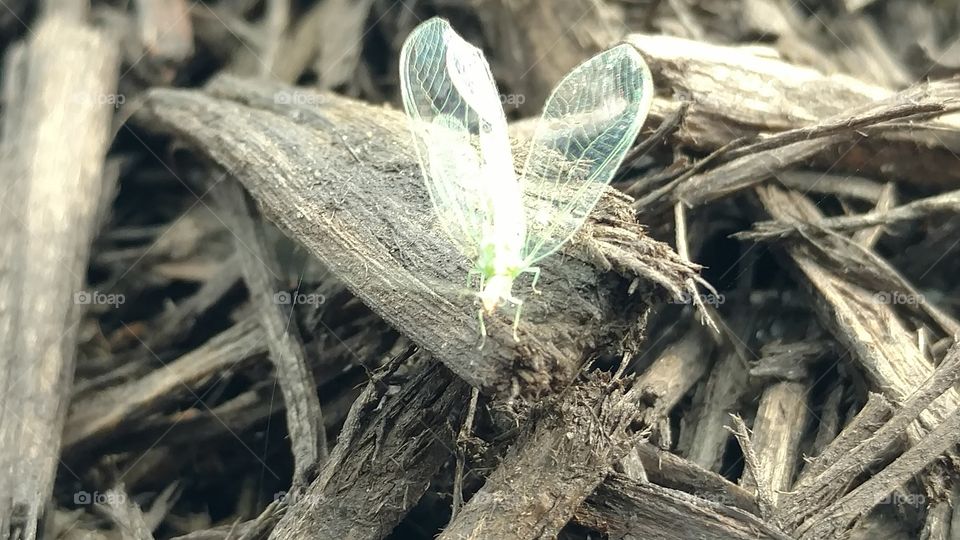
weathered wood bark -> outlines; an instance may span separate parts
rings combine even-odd
[[[132,0],[1,0],[0,48],[4,48],[0,193],[0,540],[40,537],[146,540],[152,534],[212,540],[331,537],[372,539],[438,535],[484,538],[815,538],[960,540],[957,365],[960,226],[960,82],[959,3],[939,0],[883,0],[839,0],[792,5],[789,0],[500,0],[401,2],[390,0]],[[625,36],[647,59],[655,74],[654,112],[615,178],[611,190],[578,237],[546,264],[542,297],[520,281],[515,292],[528,303],[519,345],[511,340],[512,307],[497,311],[486,348],[478,352],[477,301],[464,284],[470,265],[443,235],[424,190],[403,114],[373,104],[399,104],[398,53],[410,29],[437,12],[488,58],[508,119],[519,160],[547,94],[572,66]],[[52,16],[74,31],[87,19],[121,42],[122,70],[115,95],[90,96],[82,84],[104,70],[75,33],[42,29]],[[660,306],[663,291],[695,293],[693,263],[701,261],[723,295],[698,295],[706,306]],[[65,306],[76,289],[126,295],[123,306]],[[272,296],[278,284],[326,301],[279,307]],[[347,421],[331,463],[312,467],[323,431],[334,437]],[[94,117],[89,100],[119,106],[107,131],[87,137],[110,113]],[[238,178],[225,205],[209,186],[219,178]],[[89,149],[114,139],[104,165]],[[109,500],[109,506],[78,504],[82,492]],[[680,257],[644,235],[674,240]],[[718,332],[695,327],[697,316],[710,319]],[[804,403],[819,419],[808,423]]]
[[[659,213],[679,201],[690,206],[698,206],[745,189],[777,175],[781,171],[806,162],[825,154],[829,155],[831,160],[823,165],[829,169],[838,167],[842,157],[854,151],[867,140],[879,144],[885,127],[895,120],[905,121],[919,115],[941,113],[957,109],[948,105],[960,95],[960,81],[946,81],[915,86],[874,101],[869,101],[849,110],[844,110],[812,124],[765,136],[749,144],[750,138],[739,139],[717,150],[711,157],[701,161],[675,180],[647,194],[634,203],[638,211]],[[712,169],[700,172],[700,167],[718,161]],[[876,139],[866,139],[862,133],[876,134]]]
[[[275,255],[268,249],[267,242],[247,206],[247,200],[242,188],[228,178],[212,188],[221,207],[227,226],[235,236],[235,246],[245,282],[259,317],[259,321],[275,368],[286,408],[286,417],[295,462],[294,485],[299,489],[306,480],[307,471],[327,456],[328,451],[322,411],[312,373],[309,368],[297,326],[292,320],[296,294],[278,293],[279,279],[272,265]]]
[[[21,266],[15,258],[19,253],[23,232],[23,217],[24,205],[17,204],[9,207],[5,203],[0,216],[0,388],[5,394],[11,377],[17,377],[13,370],[15,361],[17,324],[21,294]],[[11,160],[16,147],[12,135],[19,132],[18,117],[22,107],[24,78],[26,70],[25,56],[26,45],[20,44],[12,46],[4,59],[3,97],[10,110],[3,118],[2,157],[1,167],[6,178],[14,178]],[[13,502],[11,494],[11,475],[14,464],[10,461],[13,456],[0,451],[0,538],[7,539]],[[14,182],[4,186],[5,199],[22,200],[28,187],[24,182]],[[0,446],[13,445],[15,432],[0,435]],[[0,395],[0,405],[7,406],[6,399]],[[0,409],[0,421],[4,414]]]
[[[724,46],[666,36],[632,34],[626,39],[641,51],[651,68],[659,94],[686,96],[690,101],[683,126],[674,136],[686,145],[708,151],[722,147],[734,139],[802,127],[891,96],[891,90],[841,75],[829,75],[780,60],[775,50],[752,46]],[[809,154],[821,165],[839,170],[879,177],[898,177],[921,186],[947,188],[957,186],[960,178],[953,155],[960,150],[960,140],[956,129],[960,120],[955,116],[912,125],[913,129],[878,133],[858,143],[858,152],[840,154],[850,140],[847,136],[825,144]],[[931,84],[957,87],[956,81],[944,81]]]
[[[743,368],[744,363],[738,352],[728,348],[723,351],[723,356],[715,363],[705,384],[701,389],[700,415],[691,420],[688,429],[692,430],[692,443],[687,457],[693,462],[704,468],[715,472],[719,470],[726,444],[730,436],[728,429],[730,414],[737,410],[737,404],[746,387],[748,372]]]
[[[186,0],[136,0],[136,28],[138,40],[142,48],[136,58],[131,59],[134,69],[139,63],[152,64],[156,72],[162,73],[166,80],[155,82],[168,82],[175,71],[169,68],[187,60],[193,53],[193,30],[189,13],[190,6]]]
[[[737,507],[755,515],[759,513],[755,495],[715,473],[702,468],[694,463],[667,451],[661,450],[649,444],[641,444],[636,447],[636,452],[641,461],[648,479],[652,483],[673,489],[687,492],[700,498],[727,506]]]
[[[740,483],[748,488],[762,485],[771,495],[773,504],[776,505],[781,493],[787,491],[792,486],[800,455],[800,443],[804,434],[808,417],[807,395],[810,390],[810,382],[783,381],[771,385],[763,392],[753,427],[753,443],[762,468],[762,475],[745,474]]]
[[[842,501],[852,502],[852,493],[840,499],[844,492],[864,468],[877,463],[913,422],[945,392],[950,391],[960,378],[960,346],[956,346],[933,375],[928,377],[903,404],[903,408],[867,439],[829,465],[823,472],[799,485],[797,490],[785,497],[780,516],[789,529],[819,527],[824,525],[800,524],[808,517],[811,523],[830,522],[841,530],[854,521],[851,517],[848,522],[828,517],[832,513],[843,513],[860,516],[877,503],[868,497],[862,498],[845,510],[840,505]],[[881,496],[886,495],[909,477],[917,474],[934,458],[955,442],[956,437],[949,430],[960,414],[960,408],[955,408],[953,412],[935,428],[934,432],[925,436],[912,448],[895,461],[898,467],[885,469],[868,481],[874,484],[873,490],[877,490],[876,484],[880,483],[889,489],[882,491]],[[889,481],[892,476],[899,480],[895,482]],[[913,467],[912,472],[906,471],[909,466]]]
[[[286,503],[282,500],[275,500],[266,507],[260,515],[253,519],[245,522],[219,526],[214,528],[195,531],[184,535],[175,537],[174,540],[262,540],[267,537],[288,509]]]
[[[864,214],[846,216],[826,217],[817,222],[817,227],[826,228],[839,232],[854,231],[861,233],[886,227],[891,227],[903,222],[918,220],[933,216],[955,214],[960,208],[960,191],[950,191],[933,197],[918,199],[909,203],[887,209],[876,209]],[[757,240],[797,236],[800,232],[797,226],[775,221],[756,222],[752,231],[739,234],[738,238]]]
[[[152,528],[147,523],[144,515],[139,506],[131,499],[121,485],[106,492],[106,504],[103,509],[107,515],[118,527],[120,535],[123,540],[153,540]]]
[[[901,403],[934,372],[931,363],[915,345],[912,333],[894,310],[895,306],[860,286],[848,282],[822,261],[804,245],[797,243],[786,249],[790,257],[810,286],[821,322],[839,341],[853,351],[855,360],[875,387],[894,403]],[[771,186],[758,188],[757,192],[766,210],[776,219],[786,221],[817,222],[822,216],[813,203],[798,193],[790,192]],[[920,416],[920,424],[927,429],[937,424],[960,404],[960,398],[955,390],[949,390]],[[916,440],[921,433],[913,428],[910,435]]]
[[[224,71],[233,75],[245,77],[263,76],[279,82],[294,83],[312,64],[318,79],[318,85],[323,89],[340,87],[352,81],[361,59],[362,48],[357,43],[363,39],[364,27],[373,0],[335,0],[317,3],[306,12],[290,18],[288,28],[283,28],[278,21],[269,21],[264,52],[250,47],[239,47],[235,51],[230,64]],[[271,14],[271,19],[278,18],[282,14]],[[279,56],[275,51],[284,51]]]
[[[695,274],[670,248],[645,236],[634,221],[626,200],[611,191],[561,257],[544,262],[540,283],[543,295],[527,295],[518,343],[511,338],[512,313],[501,311],[486,322],[490,335],[481,351],[476,307],[462,285],[470,265],[439,230],[409,144],[405,118],[394,111],[335,96],[289,87],[221,78],[205,91],[154,90],[139,117],[144,127],[174,134],[224,166],[247,188],[266,214],[323,261],[351,290],[383,318],[430,351],[470,384],[501,394],[536,394],[563,387],[577,372],[585,351],[612,342],[613,331],[632,325],[647,308],[643,293],[655,282],[678,294]],[[631,296],[622,277],[641,278],[646,285]]]
[[[429,479],[454,455],[457,427],[461,424],[470,388],[439,362],[420,356],[415,374],[395,393],[388,393],[391,382],[375,377],[354,404],[334,448],[319,475],[301,495],[291,494],[290,507],[270,537],[275,540],[325,538],[352,540],[373,540],[385,537],[429,487]]]
[[[608,534],[611,540],[628,540],[637,538],[686,540],[692,538],[708,540],[746,539],[770,539],[787,540],[788,536],[748,512],[657,485],[637,482],[621,475],[611,475],[585,502],[577,512],[576,519],[579,523]]]
[[[74,403],[64,429],[63,444],[65,453],[69,455],[123,434],[125,430],[131,430],[130,419],[144,416],[161,408],[164,403],[170,403],[186,394],[188,398],[195,388],[229,368],[237,368],[263,357],[267,350],[266,335],[254,319],[248,319],[223,332],[202,346],[135,381],[114,387]]]
[[[822,539],[835,538],[846,531],[858,520],[862,518],[875,506],[896,489],[958,443],[960,439],[960,408],[957,408],[925,437],[882,471],[862,484],[809,521],[801,525],[797,532],[801,539]]]
[[[603,481],[615,462],[625,455],[638,437],[630,432],[631,423],[639,417],[637,402],[640,389],[624,390],[623,385],[630,381],[592,380],[583,384],[576,384],[534,413],[527,432],[522,435],[487,479],[483,487],[470,499],[440,536],[439,540],[460,540],[472,538],[511,538],[540,539],[555,538],[585,498]]]
[[[641,402],[648,407],[643,414],[645,424],[658,431],[661,447],[670,447],[672,439],[668,419],[671,410],[708,370],[715,343],[707,333],[711,330],[695,324],[682,338],[668,346],[663,352],[638,378],[636,384],[641,390]]]
[[[506,85],[519,93],[506,100],[507,107],[514,104],[528,116],[538,115],[550,92],[569,71],[588,58],[606,48],[622,36],[624,26],[621,13],[610,3],[587,0],[570,0],[548,3],[534,1],[495,0],[478,5],[477,9],[489,42],[494,46],[497,57],[506,60],[501,71],[507,75]]]
[[[4,356],[0,359],[0,426],[0,538],[6,538],[13,528],[26,540],[36,537],[36,524],[51,493],[59,456],[60,437],[73,377],[76,331],[82,305],[102,298],[97,291],[82,291],[88,256],[102,200],[103,164],[110,138],[111,98],[116,90],[119,57],[115,45],[98,32],[78,22],[50,15],[39,25],[25,49],[22,85],[13,120],[5,122],[4,147],[12,151],[5,169],[19,199],[3,203],[30,210],[13,214],[15,226],[0,230],[1,245],[9,260],[3,264],[1,280],[16,279],[0,288],[0,294],[13,296],[0,301],[0,311],[8,313],[2,332]],[[12,263],[18,266],[16,274],[6,274]]]
[[[870,392],[868,396],[867,402],[859,412],[827,446],[821,453],[813,458],[800,472],[799,478],[793,489],[798,491],[839,460],[851,452],[869,437],[887,421],[893,413],[893,408],[889,401],[881,394]]]

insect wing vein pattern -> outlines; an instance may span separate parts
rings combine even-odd
[[[596,204],[641,128],[651,107],[653,91],[651,74],[642,57],[632,46],[623,44],[596,55],[571,71],[556,87],[548,100],[536,129],[521,176],[523,190],[529,199],[530,215],[527,240],[524,249],[524,261],[533,264],[555,252],[579,229]]]
[[[513,238],[518,257],[523,241],[523,218],[519,184],[514,173],[505,118],[490,70],[481,52],[458,36],[443,19],[434,18],[418,26],[407,39],[401,51],[400,75],[403,100],[428,190],[441,226],[463,254],[473,262],[481,257],[484,244],[495,238]]]
[[[651,74],[639,53],[630,45],[620,45],[591,58],[564,77],[549,98],[535,131],[520,178],[515,173],[505,116],[491,71],[481,51],[458,36],[444,19],[434,18],[416,27],[401,49],[400,70],[401,92],[427,187],[440,224],[457,247],[473,264],[471,272],[480,276],[480,326],[484,334],[483,311],[490,312],[503,300],[515,304],[514,335],[516,339],[522,301],[512,295],[513,280],[524,271],[540,276],[534,264],[554,252],[573,236],[595,206],[641,128],[652,102]]]

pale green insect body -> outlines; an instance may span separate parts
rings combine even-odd
[[[520,185],[516,180],[512,161],[506,164],[498,163],[485,168],[497,190],[493,203],[488,210],[492,217],[483,230],[473,272],[481,276],[478,295],[484,313],[491,314],[503,300],[516,306],[514,325],[514,338],[519,339],[516,334],[522,301],[512,295],[513,283],[521,273],[529,271],[539,275],[539,269],[533,268],[522,258],[526,232],[526,225]],[[482,312],[479,316],[481,333],[485,334]],[[499,153],[489,155],[503,155]]]
[[[534,290],[539,273],[538,262],[558,250],[586,220],[638,133],[652,102],[652,84],[648,68],[634,48],[624,44],[599,54],[573,70],[558,85],[546,103],[519,176],[515,171],[507,125],[496,86],[482,52],[458,36],[444,19],[434,18],[419,25],[408,37],[401,51],[400,76],[403,100],[426,185],[443,230],[472,265],[471,276],[479,277],[480,327],[485,336],[483,317],[505,302],[516,306],[513,329],[516,340],[522,301],[512,294],[514,282],[522,273],[532,273]]]

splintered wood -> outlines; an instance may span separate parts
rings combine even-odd
[[[50,538],[226,540],[705,539],[960,538],[960,54],[960,7],[938,0],[720,0],[385,1],[312,0],[31,2],[6,0],[0,10],[3,59],[0,213],[0,540]],[[655,88],[650,116],[596,209],[561,251],[543,260],[536,294],[524,275],[514,289],[525,302],[516,342],[509,308],[490,316],[481,350],[477,299],[465,282],[470,265],[439,225],[400,104],[399,50],[414,26],[438,14],[487,57],[507,117],[516,168],[523,167],[544,101],[562,77],[585,59],[620,42],[636,48],[650,66]]]

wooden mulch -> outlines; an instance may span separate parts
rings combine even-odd
[[[90,2],[33,2],[0,1],[3,106],[0,217],[0,539],[499,539],[960,538],[960,321],[960,6],[933,0],[577,0],[525,1],[265,0]],[[488,320],[486,345],[479,351],[475,300],[464,288],[467,264],[437,226],[399,104],[397,53],[411,28],[433,15],[445,16],[470,42],[482,44],[500,87],[516,141],[522,146],[551,87],[580,60],[622,41],[637,47],[653,71],[657,96],[641,136],[587,224],[560,253],[544,261],[538,296],[521,280],[516,289],[526,300],[519,342],[513,341],[509,309]]]

